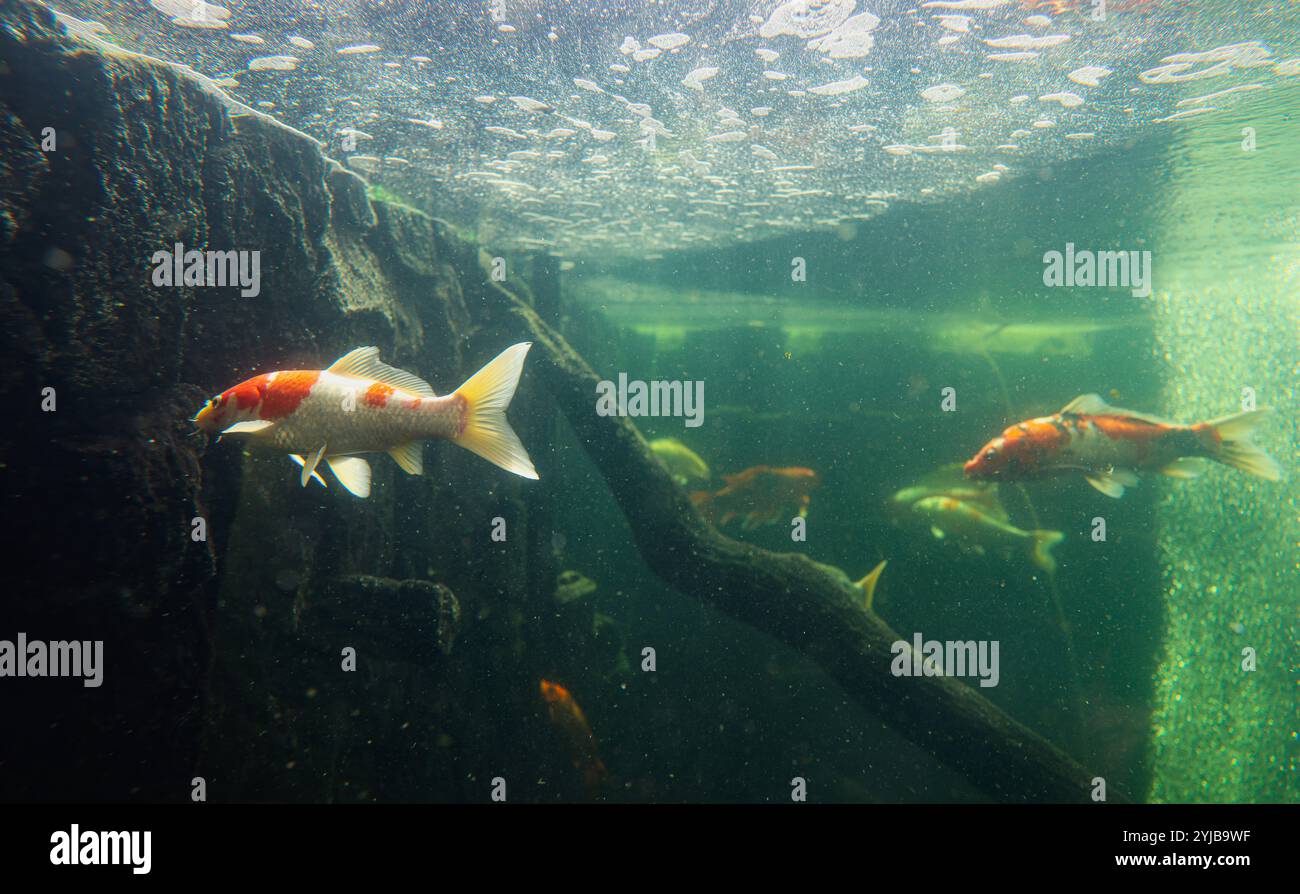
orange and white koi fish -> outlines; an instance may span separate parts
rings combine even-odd
[[[427,383],[413,374],[381,363],[376,346],[356,348],[325,369],[277,371],[254,377],[210,399],[193,420],[204,431],[247,437],[251,445],[283,450],[301,467],[302,486],[313,478],[325,485],[316,468],[323,460],[346,490],[361,498],[369,497],[371,478],[370,464],[356,454],[386,451],[407,474],[422,475],[422,439],[447,439],[522,477],[538,479],[528,454],[504,415],[515,393],[530,343],[520,343],[506,349],[450,395],[439,397]]]
[[[1199,475],[1207,458],[1271,481],[1281,480],[1281,472],[1276,462],[1250,441],[1250,435],[1268,411],[1260,409],[1186,426],[1107,405],[1096,393],[1077,398],[1055,415],[1028,420],[1006,429],[963,466],[966,477],[981,480],[1024,480],[1079,472],[1096,489],[1116,499],[1138,482],[1137,470],[1155,470],[1170,477],[1189,478]]]
[[[734,475],[724,475],[725,487],[715,492],[699,491],[691,494],[691,499],[706,517],[723,526],[738,516],[742,518],[742,530],[752,530],[760,526],[783,520],[790,511],[796,511],[800,517],[806,517],[810,503],[810,492],[820,484],[815,470],[799,467],[777,468],[766,466],[755,466]]]
[[[589,795],[595,795],[608,777],[608,772],[600,757],[596,741],[582,710],[568,690],[561,685],[545,679],[540,679],[540,692],[547,705],[550,721],[563,737],[570,752],[574,767],[582,772],[584,785]]]

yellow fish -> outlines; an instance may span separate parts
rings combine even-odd
[[[935,536],[941,538],[950,533],[962,541],[979,549],[986,546],[1024,549],[1033,563],[1044,571],[1055,572],[1057,565],[1049,550],[1064,539],[1062,532],[1047,530],[1025,531],[986,513],[976,506],[948,497],[935,496],[922,499],[912,505],[912,511],[928,521]]]
[[[659,438],[650,442],[650,447],[679,485],[685,486],[693,482],[708,482],[711,477],[710,469],[703,459],[676,438]]]

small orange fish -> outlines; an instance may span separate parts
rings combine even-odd
[[[444,438],[472,451],[504,469],[529,479],[539,478],[526,451],[504,416],[519,380],[530,343],[520,343],[505,350],[451,394],[439,397],[420,377],[380,362],[377,347],[356,348],[326,369],[277,371],[256,376],[213,397],[193,419],[204,431],[247,437],[249,444],[284,451],[302,468],[301,482],[304,487],[313,478],[325,485],[316,467],[323,462],[349,492],[364,499],[370,494],[371,471],[367,462],[356,454],[386,451],[408,474],[422,474],[421,439]]]
[[[963,468],[967,477],[979,480],[1022,480],[1081,473],[1094,488],[1111,497],[1122,497],[1126,487],[1137,484],[1137,470],[1153,470],[1172,477],[1189,478],[1198,475],[1207,458],[1269,481],[1280,481],[1281,471],[1275,461],[1250,441],[1250,434],[1268,412],[1264,408],[1191,425],[1183,425],[1107,405],[1096,393],[1078,397],[1055,415],[1027,420],[1011,427],[983,447]]]
[[[584,787],[590,796],[594,796],[608,777],[608,772],[599,754],[596,740],[579,705],[566,688],[543,678],[540,682],[540,693],[547,705],[550,721],[564,738],[572,756],[574,767],[582,772]]]
[[[742,530],[748,530],[783,520],[789,512],[796,511],[800,517],[806,517],[810,503],[810,494],[820,483],[817,473],[811,469],[799,467],[774,468],[767,466],[755,466],[734,475],[723,476],[726,486],[715,492],[692,492],[691,499],[706,517],[723,526],[738,517],[743,517]]]

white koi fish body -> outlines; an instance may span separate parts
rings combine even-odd
[[[531,479],[539,476],[504,415],[516,388],[530,344],[522,343],[508,348],[449,396],[437,396],[429,385],[411,373],[382,364],[374,347],[357,348],[325,370],[294,370],[273,372],[251,378],[210,400],[194,419],[203,430],[248,437],[250,444],[284,451],[302,466],[302,484],[313,478],[325,484],[315,469],[323,459],[347,490],[362,498],[370,494],[370,467],[359,453],[386,452],[409,474],[422,474],[421,440],[439,437],[459,444],[507,470]]]

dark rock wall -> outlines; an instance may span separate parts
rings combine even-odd
[[[182,69],[70,39],[43,8],[0,0],[0,377],[7,418],[0,440],[5,595],[0,637],[105,640],[105,684],[90,690],[73,680],[0,680],[7,731],[0,753],[0,799],[189,799],[193,776],[204,777],[211,800],[485,800],[493,775],[520,781],[566,770],[546,731],[531,664],[529,605],[549,598],[554,576],[542,490],[448,444],[427,445],[423,478],[406,477],[387,457],[373,457],[374,494],[369,501],[298,483],[297,467],[280,455],[245,455],[239,444],[194,436],[189,418],[208,396],[260,371],[325,366],[354,346],[376,343],[389,363],[418,372],[442,392],[455,387],[507,343],[472,324],[469,307],[488,293],[475,248],[456,241],[438,222],[394,206],[369,203],[362,181],[325,158],[314,142],[256,115],[233,116],[228,105]],[[236,288],[154,287],[151,256],[177,242],[196,249],[261,251],[261,294],[242,298]],[[526,374],[510,415],[544,477],[550,445],[551,406]],[[458,597],[461,630],[447,655],[423,590],[401,581],[442,583]],[[362,635],[349,617],[430,630],[429,650],[409,635],[398,646]],[[391,581],[389,589],[339,588],[336,583],[361,574]],[[342,648],[358,648],[358,670],[342,671]],[[489,538],[495,516],[507,521],[507,543]],[[190,538],[196,517],[206,519],[207,541]],[[54,388],[56,411],[40,408],[45,388]],[[54,128],[56,149],[40,148],[45,127]],[[511,800],[542,796],[516,788]]]

